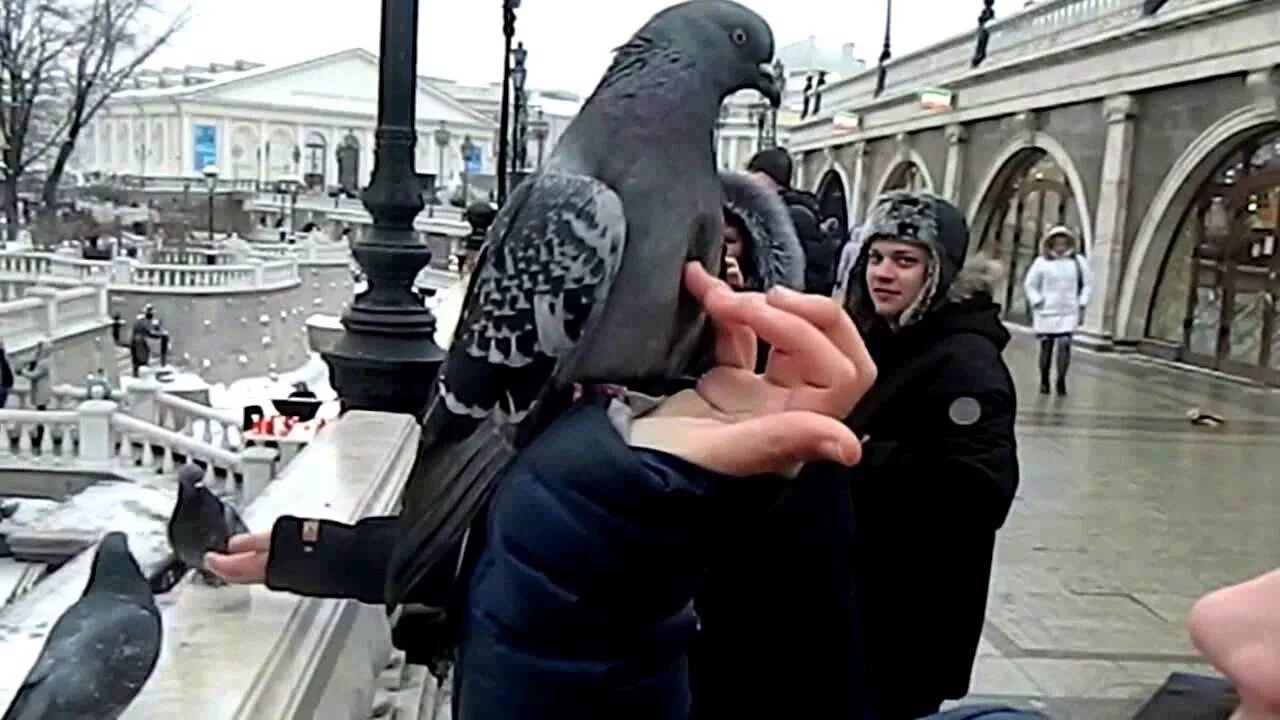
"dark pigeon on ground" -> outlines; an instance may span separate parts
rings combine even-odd
[[[247,526],[233,507],[216,496],[203,482],[204,469],[189,462],[178,470],[179,486],[177,500],[168,525],[169,542],[177,557],[183,564],[194,569],[208,585],[222,585],[222,581],[204,568],[204,555],[210,551],[226,553],[230,536],[249,532]]]
[[[451,346],[435,381],[433,398],[425,413],[417,458],[405,486],[402,515],[411,524],[392,557],[386,600],[394,606],[451,550],[480,512],[506,462],[571,401],[574,385],[616,384],[637,391],[661,393],[705,353],[705,319],[698,304],[683,290],[683,265],[694,259],[716,273],[722,263],[724,192],[712,141],[724,99],[741,89],[756,89],[778,107],[782,88],[772,69],[775,45],[771,27],[756,12],[730,0],[689,0],[661,10],[615,52],[613,62],[538,172],[518,185],[498,212],[472,274]]]
[[[131,553],[125,533],[110,532],[100,541],[87,586],[82,597],[68,608],[53,625],[43,649],[2,720],[113,720],[122,714],[149,679],[160,653],[162,634],[161,618],[149,583]]]

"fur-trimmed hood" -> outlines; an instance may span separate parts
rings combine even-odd
[[[1052,257],[1051,248],[1052,244],[1058,239],[1064,239],[1068,241],[1070,245],[1070,254],[1073,255],[1079,252],[1080,244],[1079,239],[1076,233],[1066,226],[1062,225],[1058,225],[1048,229],[1045,233],[1041,241],[1041,252],[1046,257]]]
[[[752,262],[744,264],[745,281],[749,289],[764,290],[777,285],[803,291],[805,284],[805,256],[787,207],[779,196],[746,173],[723,171],[720,175],[725,199],[725,212],[738,218],[746,229],[748,237],[743,239]]]
[[[944,304],[972,299],[981,295],[992,296],[1002,274],[999,263],[981,255],[966,259],[969,243],[969,230],[963,214],[951,203],[937,196],[923,192],[896,191],[880,196],[859,232],[860,249],[857,258],[843,280],[846,288],[844,304],[851,316],[863,326],[870,321],[874,308],[865,279],[869,250],[877,239],[890,239],[918,245],[928,250],[929,258],[924,285],[919,296],[902,314],[897,323],[899,327],[914,324]]]

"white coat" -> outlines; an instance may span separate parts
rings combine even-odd
[[[1024,292],[1031,310],[1033,331],[1038,335],[1071,334],[1079,327],[1082,312],[1089,302],[1092,287],[1092,280],[1087,259],[1075,254],[1060,257],[1038,256],[1030,267],[1024,281]]]

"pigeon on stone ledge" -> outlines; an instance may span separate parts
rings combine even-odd
[[[69,720],[83,718],[114,720],[124,712],[149,678],[159,657],[162,637],[161,618],[149,583],[130,552],[126,534],[111,531],[99,543],[85,593],[60,616],[51,629],[43,649],[2,720]]]
[[[217,586],[225,584],[205,568],[204,555],[210,551],[226,553],[230,536],[249,532],[247,526],[233,507],[215,495],[203,482],[204,470],[194,463],[188,463],[178,470],[178,494],[174,509],[168,524],[168,540],[177,557],[184,565],[196,569],[199,577],[207,584]]]
[[[757,13],[730,0],[689,0],[659,12],[616,52],[612,63],[541,169],[518,186],[496,216],[471,277],[458,326],[425,415],[417,458],[407,481],[402,511],[407,530],[391,561],[386,597],[392,607],[456,546],[491,493],[495,481],[515,452],[571,402],[573,385],[621,384],[633,390],[662,393],[705,351],[702,308],[683,290],[683,264],[696,259],[716,274],[722,263],[725,196],[712,142],[723,100],[737,91],[752,87],[778,106],[781,89],[771,67],[776,44],[770,26]]]

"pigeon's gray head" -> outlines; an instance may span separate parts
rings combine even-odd
[[[199,466],[193,463],[188,463],[179,468],[178,472],[179,490],[179,495],[189,495],[195,492],[199,488],[203,486],[204,470]]]
[[[130,550],[126,533],[113,531],[104,536],[97,547],[89,579],[84,594],[87,595],[94,592],[106,592],[150,599],[152,595],[151,587]]]
[[[695,59],[701,73],[710,78],[721,99],[742,89],[756,89],[777,108],[781,100],[780,78],[776,78],[771,64],[774,58],[775,42],[771,27],[759,14],[744,6],[730,0],[690,0],[670,7],[658,13],[635,36],[667,46],[686,58]]]

